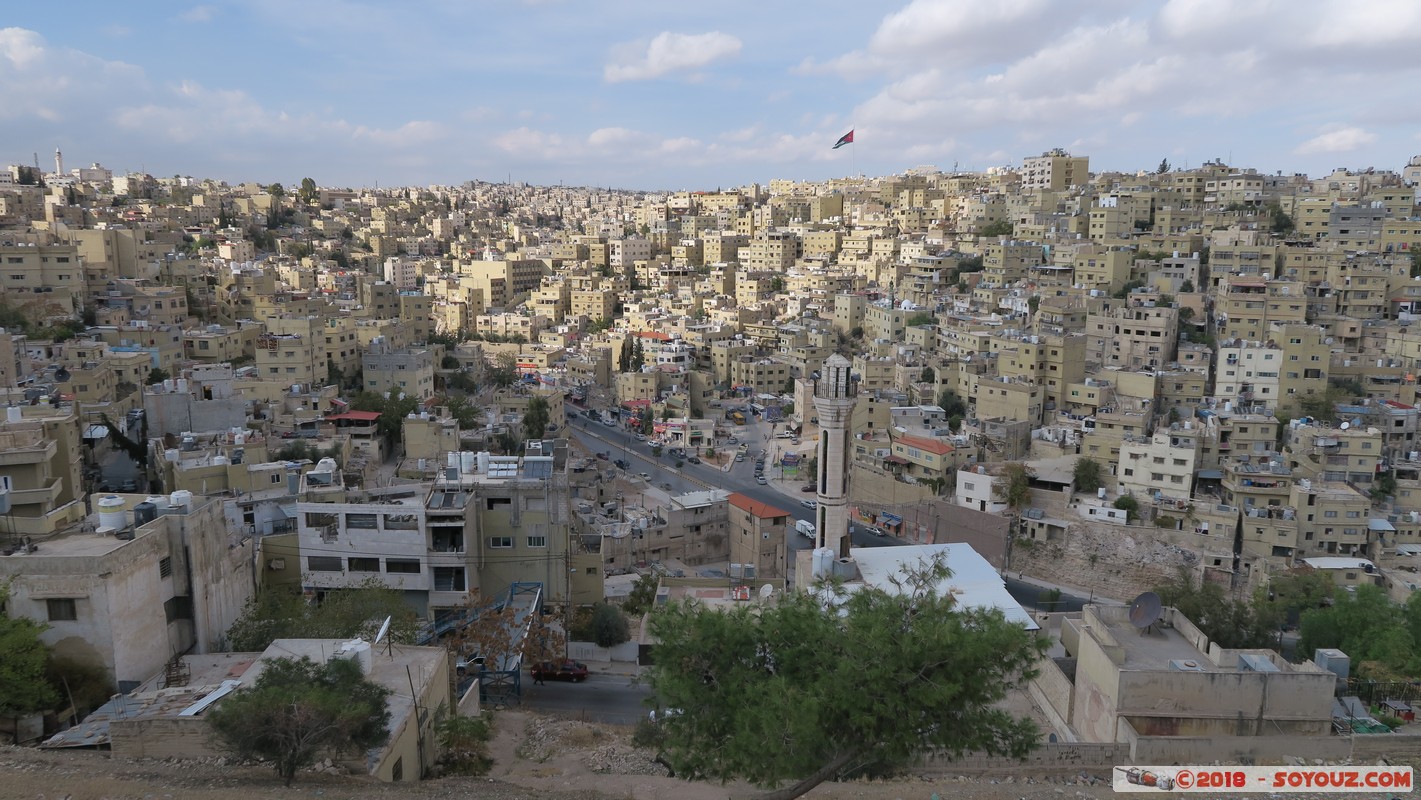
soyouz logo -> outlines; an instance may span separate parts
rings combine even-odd
[[[1374,767],[1350,766],[1328,767],[1270,767],[1260,766],[1238,767],[1203,766],[1132,766],[1115,768],[1112,783],[1115,792],[1167,791],[1172,792],[1354,792],[1390,791],[1408,794],[1413,788],[1413,769],[1409,767]]]

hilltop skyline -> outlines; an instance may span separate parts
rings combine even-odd
[[[1416,110],[1387,96],[1419,75],[1406,44],[1421,35],[1421,6],[1403,2],[1231,4],[1209,0],[1092,3],[1009,0],[990,6],[916,0],[887,9],[846,2],[819,3],[811,15],[796,7],[734,2],[709,9],[622,3],[594,9],[556,0],[478,6],[429,0],[412,6],[333,0],[296,4],[251,0],[137,8],[86,2],[12,9],[0,34],[0,118],[6,132],[4,162],[50,165],[57,146],[70,167],[97,161],[116,171],[289,183],[305,176],[331,186],[417,185],[478,180],[656,189],[714,188],[779,177],[818,180],[855,173],[888,175],[921,165],[978,170],[1010,164],[1058,146],[1090,157],[1093,170],[1150,170],[1163,159],[1185,168],[1216,159],[1266,172],[1325,174],[1337,167],[1397,170],[1421,149]],[[832,145],[852,128],[856,144],[835,150]]]

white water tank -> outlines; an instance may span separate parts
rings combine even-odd
[[[337,464],[334,459],[327,457],[319,460],[313,471],[317,472],[334,474],[337,470]]]
[[[456,451],[452,451],[447,454],[447,467],[451,469],[458,470],[460,462],[459,453]]]
[[[188,380],[180,378],[176,382],[176,389],[178,393],[186,393],[188,390]]]
[[[1097,491],[1097,497],[1101,500],[1105,500],[1107,492],[1104,487],[1100,487]]]
[[[164,450],[165,460],[169,462],[175,462],[179,461],[181,457],[180,450],[175,448]]]
[[[370,676],[373,666],[373,662],[371,645],[359,638],[342,643],[333,655],[333,658],[347,659],[356,662],[359,666],[363,675]]]
[[[170,493],[170,507],[177,513],[187,513],[191,511],[193,495],[191,491],[185,490],[178,490]]]
[[[23,408],[20,406],[9,406],[7,409],[7,414],[6,416],[7,422],[14,423],[22,421],[23,417]]]
[[[224,466],[229,463],[229,459],[223,455],[214,455],[211,462],[215,466]]]
[[[169,507],[169,498],[165,495],[151,495],[146,498],[145,502],[153,504],[160,514]]]
[[[478,463],[477,454],[471,451],[461,451],[459,455],[460,457],[460,468],[462,473],[467,474],[471,474],[475,472]]]
[[[830,547],[815,548],[812,554],[812,578],[818,580],[832,576],[835,553]]]
[[[245,444],[246,440],[246,435],[244,432],[234,433],[233,440],[234,445],[240,446]]]
[[[486,451],[480,451],[477,455],[476,459],[479,472],[487,474],[490,461],[490,454]]]
[[[122,497],[115,495],[108,495],[99,499],[97,504],[100,527],[106,527],[116,529],[122,529],[127,526],[126,503]]]

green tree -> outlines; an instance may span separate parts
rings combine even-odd
[[[930,366],[925,366],[920,373],[919,378],[919,382],[924,383],[934,383],[936,380],[935,370]]]
[[[1299,652],[1309,654],[1320,648],[1336,648],[1348,653],[1361,672],[1375,678],[1403,677],[1413,679],[1421,676],[1421,605],[1421,593],[1413,593],[1405,606],[1393,605],[1382,588],[1373,584],[1357,586],[1355,592],[1339,592],[1331,606],[1311,609],[1302,613]]]
[[[1138,520],[1140,519],[1140,508],[1138,500],[1131,495],[1120,495],[1112,504],[1114,508],[1127,511],[1127,522]]]
[[[278,201],[285,196],[286,191],[280,182],[269,185],[266,189],[267,193],[277,199]]]
[[[906,320],[906,327],[925,326],[935,325],[937,319],[931,312],[917,312]]]
[[[775,293],[781,293],[785,291],[786,283],[783,277],[777,276],[771,279],[771,291]]]
[[[640,577],[635,584],[622,604],[622,610],[628,617],[638,617],[652,609],[654,602],[659,581],[656,575],[650,573]]]
[[[1192,281],[1186,278],[1180,285],[1179,290],[1182,293],[1191,293],[1195,291],[1195,287]],[[1191,316],[1192,314],[1192,308],[1191,310]]]
[[[1041,299],[1040,295],[1032,295],[1028,300],[1028,308],[1030,313],[1034,315],[1038,310],[1041,303]]]
[[[549,423],[550,411],[547,399],[541,396],[535,395],[530,397],[522,419],[524,438],[536,440],[542,438]]]
[[[436,725],[436,732],[442,753],[438,764],[444,774],[476,777],[486,775],[493,765],[493,761],[488,752],[488,743],[493,736],[492,726],[487,716],[448,715]]]
[[[1103,485],[1103,470],[1100,463],[1091,457],[1083,456],[1076,460],[1073,470],[1073,480],[1077,491],[1088,492],[1094,492]]]
[[[630,369],[631,372],[640,372],[646,363],[646,359],[644,345],[641,337],[637,336],[634,340],[631,354]]]
[[[1045,643],[994,609],[961,607],[944,588],[950,573],[942,559],[919,565],[890,587],[869,586],[851,593],[825,583],[815,592],[792,592],[767,605],[742,604],[724,611],[708,611],[690,599],[659,608],[650,618],[650,633],[657,642],[657,658],[648,675],[657,704],[682,711],[663,720],[663,759],[688,779],[745,780],[774,791],[765,796],[779,800],[798,797],[824,781],[868,770],[885,771],[906,766],[929,750],[955,755],[972,750],[1021,757],[1037,744],[1039,733],[1032,721],[1017,719],[998,705],[1010,689],[1033,677]]]
[[[40,638],[47,627],[26,618],[11,618],[5,610],[9,587],[0,583],[0,655],[0,718],[12,719],[53,709],[60,697],[47,678],[48,650]]]
[[[599,647],[610,648],[627,642],[630,638],[629,624],[625,615],[619,607],[603,603],[594,607],[591,622],[592,641]]]
[[[352,398],[350,404],[351,410],[379,412],[377,420],[377,431],[390,443],[396,443],[402,440],[404,418],[418,409],[420,403],[418,399],[395,390],[388,398],[377,392],[361,391]]]
[[[311,177],[306,177],[301,180],[298,192],[298,196],[301,201],[307,203],[311,203],[315,201],[319,194],[315,181]]]
[[[207,713],[209,725],[218,741],[230,752],[242,759],[258,758],[270,762],[287,787],[291,785],[299,769],[311,765],[324,753],[361,753],[383,744],[388,738],[389,711],[386,702],[391,690],[365,679],[358,664],[352,659],[333,659],[321,664],[305,657],[298,659],[278,658],[267,661],[254,686],[234,692]]]
[[[498,387],[507,387],[513,385],[518,379],[517,359],[510,353],[501,353],[496,356],[493,364],[488,367],[487,376],[489,382]]]
[[[978,232],[980,236],[987,237],[994,237],[1011,236],[1014,231],[1014,225],[1009,221],[1002,220],[990,223],[980,228]]]
[[[1224,648],[1256,648],[1276,646],[1276,628],[1265,615],[1256,614],[1250,602],[1231,600],[1220,585],[1207,581],[1196,584],[1192,576],[1185,570],[1181,570],[1174,580],[1155,588],[1165,606],[1176,608],[1213,642]]]
[[[469,400],[463,397],[448,397],[445,402],[445,406],[451,416],[462,430],[469,430],[481,427],[483,420],[481,410]]]
[[[1331,576],[1324,571],[1303,568],[1289,572],[1271,576],[1267,585],[1257,588],[1253,598],[1254,611],[1272,629],[1286,624],[1296,624],[1303,612],[1323,607],[1332,600],[1336,585]]]
[[[1167,159],[1162,159],[1162,160],[1157,168],[1156,174],[1165,174],[1169,172],[1172,167]]]
[[[944,388],[940,393],[937,399],[937,403],[949,417],[964,417],[968,410],[964,401],[952,390],[948,388]]]
[[[264,651],[275,639],[292,638],[350,639],[358,636],[372,641],[386,617],[391,619],[390,640],[397,642],[412,642],[417,634],[419,622],[414,612],[404,601],[402,592],[385,586],[378,579],[370,578],[352,588],[326,592],[319,604],[308,601],[301,593],[285,588],[264,588],[256,594],[227,632],[228,646],[239,653]]]
[[[1008,462],[1001,470],[994,484],[994,490],[1000,499],[1014,512],[1019,512],[1030,499],[1030,483],[1032,475],[1028,468],[1020,462]]]
[[[161,367],[150,369],[147,379],[147,385],[157,384],[169,379],[173,376]]]

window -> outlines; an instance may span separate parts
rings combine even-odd
[[[172,576],[172,562],[171,557],[165,557],[159,560],[159,564],[160,578],[166,578]]]
[[[377,529],[377,515],[365,513],[350,513],[346,515],[346,524],[347,528],[358,529]]]
[[[72,598],[54,598],[46,600],[48,621],[77,621],[77,613],[76,600]]]
[[[362,557],[353,557],[347,559],[348,569],[351,572],[376,573],[380,572],[380,562],[378,558]]]
[[[529,536],[527,539],[527,546],[530,548],[547,548],[547,540],[546,536]]]
[[[193,620],[193,612],[191,596],[177,596],[163,602],[166,621],[170,623],[179,620]]]
[[[339,557],[327,556],[308,556],[308,569],[313,572],[339,572],[343,571],[342,561]]]
[[[270,483],[275,484],[279,484],[282,479],[282,474],[275,472],[270,475]]]
[[[434,575],[434,590],[439,591],[466,591],[465,569],[461,567],[434,567],[433,571]]]
[[[494,536],[488,538],[489,548],[500,549],[513,548],[513,538],[510,536]]]
[[[400,574],[419,574],[421,571],[421,565],[419,560],[415,559],[402,559],[386,558],[386,572]]]

